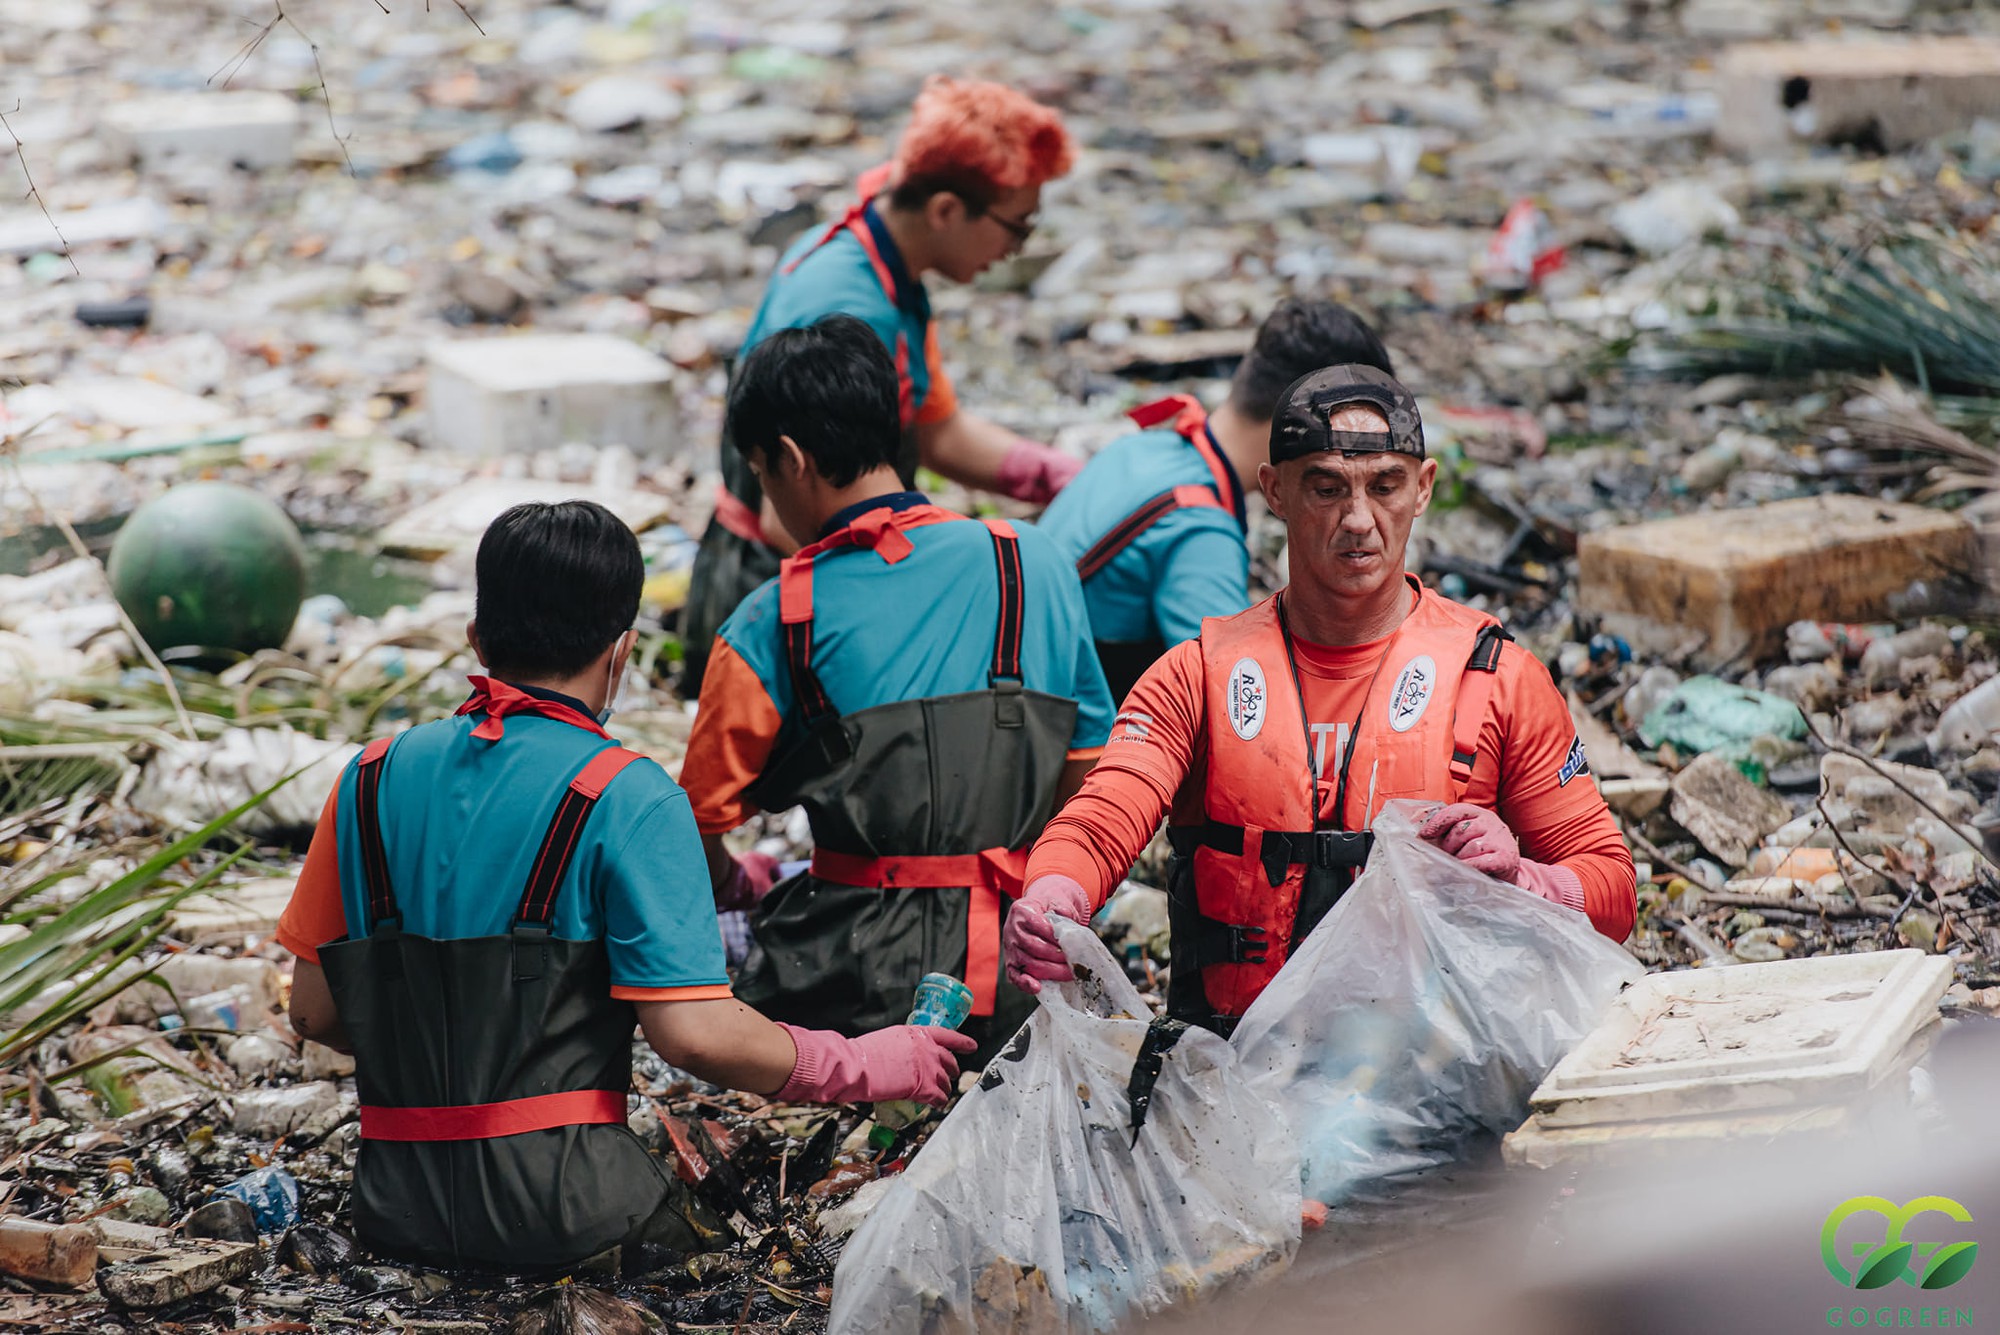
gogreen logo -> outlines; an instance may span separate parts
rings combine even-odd
[[[1904,1241],[1902,1231],[1921,1215],[1935,1212],[1964,1225],[1973,1222],[1970,1212],[1957,1201],[1941,1196],[1921,1196],[1902,1206],[1879,1196],[1858,1196],[1840,1203],[1826,1218],[1820,1237],[1822,1257],[1828,1272],[1844,1286],[1862,1290],[1879,1289],[1898,1279],[1926,1290],[1945,1289],[1967,1276],[1976,1260],[1978,1244],[1970,1240],[1942,1245]],[[1854,1270],[1843,1265],[1836,1242],[1837,1231],[1846,1220],[1865,1213],[1881,1216],[1887,1229],[1879,1242],[1860,1241],[1853,1244]]]

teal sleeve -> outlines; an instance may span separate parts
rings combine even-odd
[[[1077,646],[1076,692],[1079,708],[1069,750],[1073,751],[1100,748],[1107,743],[1114,719],[1116,702],[1111,699],[1107,682],[1093,641],[1083,636]]]
[[[630,823],[622,839],[614,837],[603,849],[605,937],[613,986],[655,988],[727,984],[726,962],[702,846],[687,795],[660,775],[671,791],[655,797]],[[601,806],[591,821],[608,814]]]
[[[1242,535],[1230,520],[1226,524],[1206,523],[1192,526],[1157,557],[1159,563],[1153,587],[1153,614],[1167,648],[1198,637],[1203,618],[1235,616],[1248,606],[1249,553]]]

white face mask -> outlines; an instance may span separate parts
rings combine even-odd
[[[621,671],[630,654],[631,644],[625,644],[626,654],[623,658],[615,657],[608,671],[607,687],[604,706],[598,711],[596,718],[601,727],[612,717],[612,704],[621,685]]]

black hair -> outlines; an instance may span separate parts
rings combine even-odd
[[[746,460],[769,455],[782,436],[794,440],[828,484],[843,488],[874,468],[896,465],[901,448],[898,375],[888,351],[872,327],[851,315],[833,315],[807,326],[780,330],[761,340],[739,366],[727,408],[727,434]]]
[[[1287,388],[1303,375],[1332,365],[1365,364],[1393,377],[1395,373],[1388,352],[1375,332],[1353,310],[1332,301],[1288,298],[1278,304],[1260,326],[1253,347],[1238,366],[1232,381],[1230,403],[1251,421],[1271,421]]]
[[[531,502],[513,506],[492,522],[480,540],[476,557],[475,622],[483,658],[495,676],[524,680],[570,677],[583,669],[634,624],[645,574],[637,537],[625,523],[597,503],[575,500],[553,503]]]
[[[890,204],[895,209],[908,212],[923,210],[934,195],[944,192],[954,194],[964,202],[968,215],[983,216],[991,207],[1000,192],[987,177],[971,167],[910,173],[890,190]]]

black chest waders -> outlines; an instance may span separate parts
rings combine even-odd
[[[804,739],[765,773],[750,794],[764,810],[805,807],[817,846],[810,870],[777,886],[750,917],[756,944],[737,986],[738,997],[775,1019],[859,1033],[906,1020],[915,986],[926,971],[960,976],[974,992],[973,1017],[962,1028],[982,1044],[974,1061],[985,1061],[1031,1011],[1035,1000],[1006,981],[1000,969],[1000,935],[1006,911],[1021,891],[1027,851],[1051,815],[1078,709],[1075,701],[1023,688],[1021,661],[1024,603],[1018,540],[1009,524],[989,520],[1001,595],[993,657],[985,690],[897,702],[843,715],[836,713],[812,666],[811,553],[787,562],[784,600],[788,664],[808,725]]]
[[[342,1025],[352,1041],[361,1103],[361,1143],[353,1180],[353,1219],[358,1236],[372,1250],[428,1264],[527,1270],[556,1269],[625,1242],[649,1240],[691,1251],[704,1244],[686,1217],[688,1195],[625,1126],[635,1017],[632,1003],[613,999],[604,942],[558,940],[551,935],[558,893],[596,799],[636,754],[614,746],[596,754],[570,783],[542,842],[508,935],[441,941],[404,932],[388,869],[377,800],[390,743],[380,739],[365,749],[357,775],[355,816],[367,889],[367,934],[323,946],[320,956]]]

